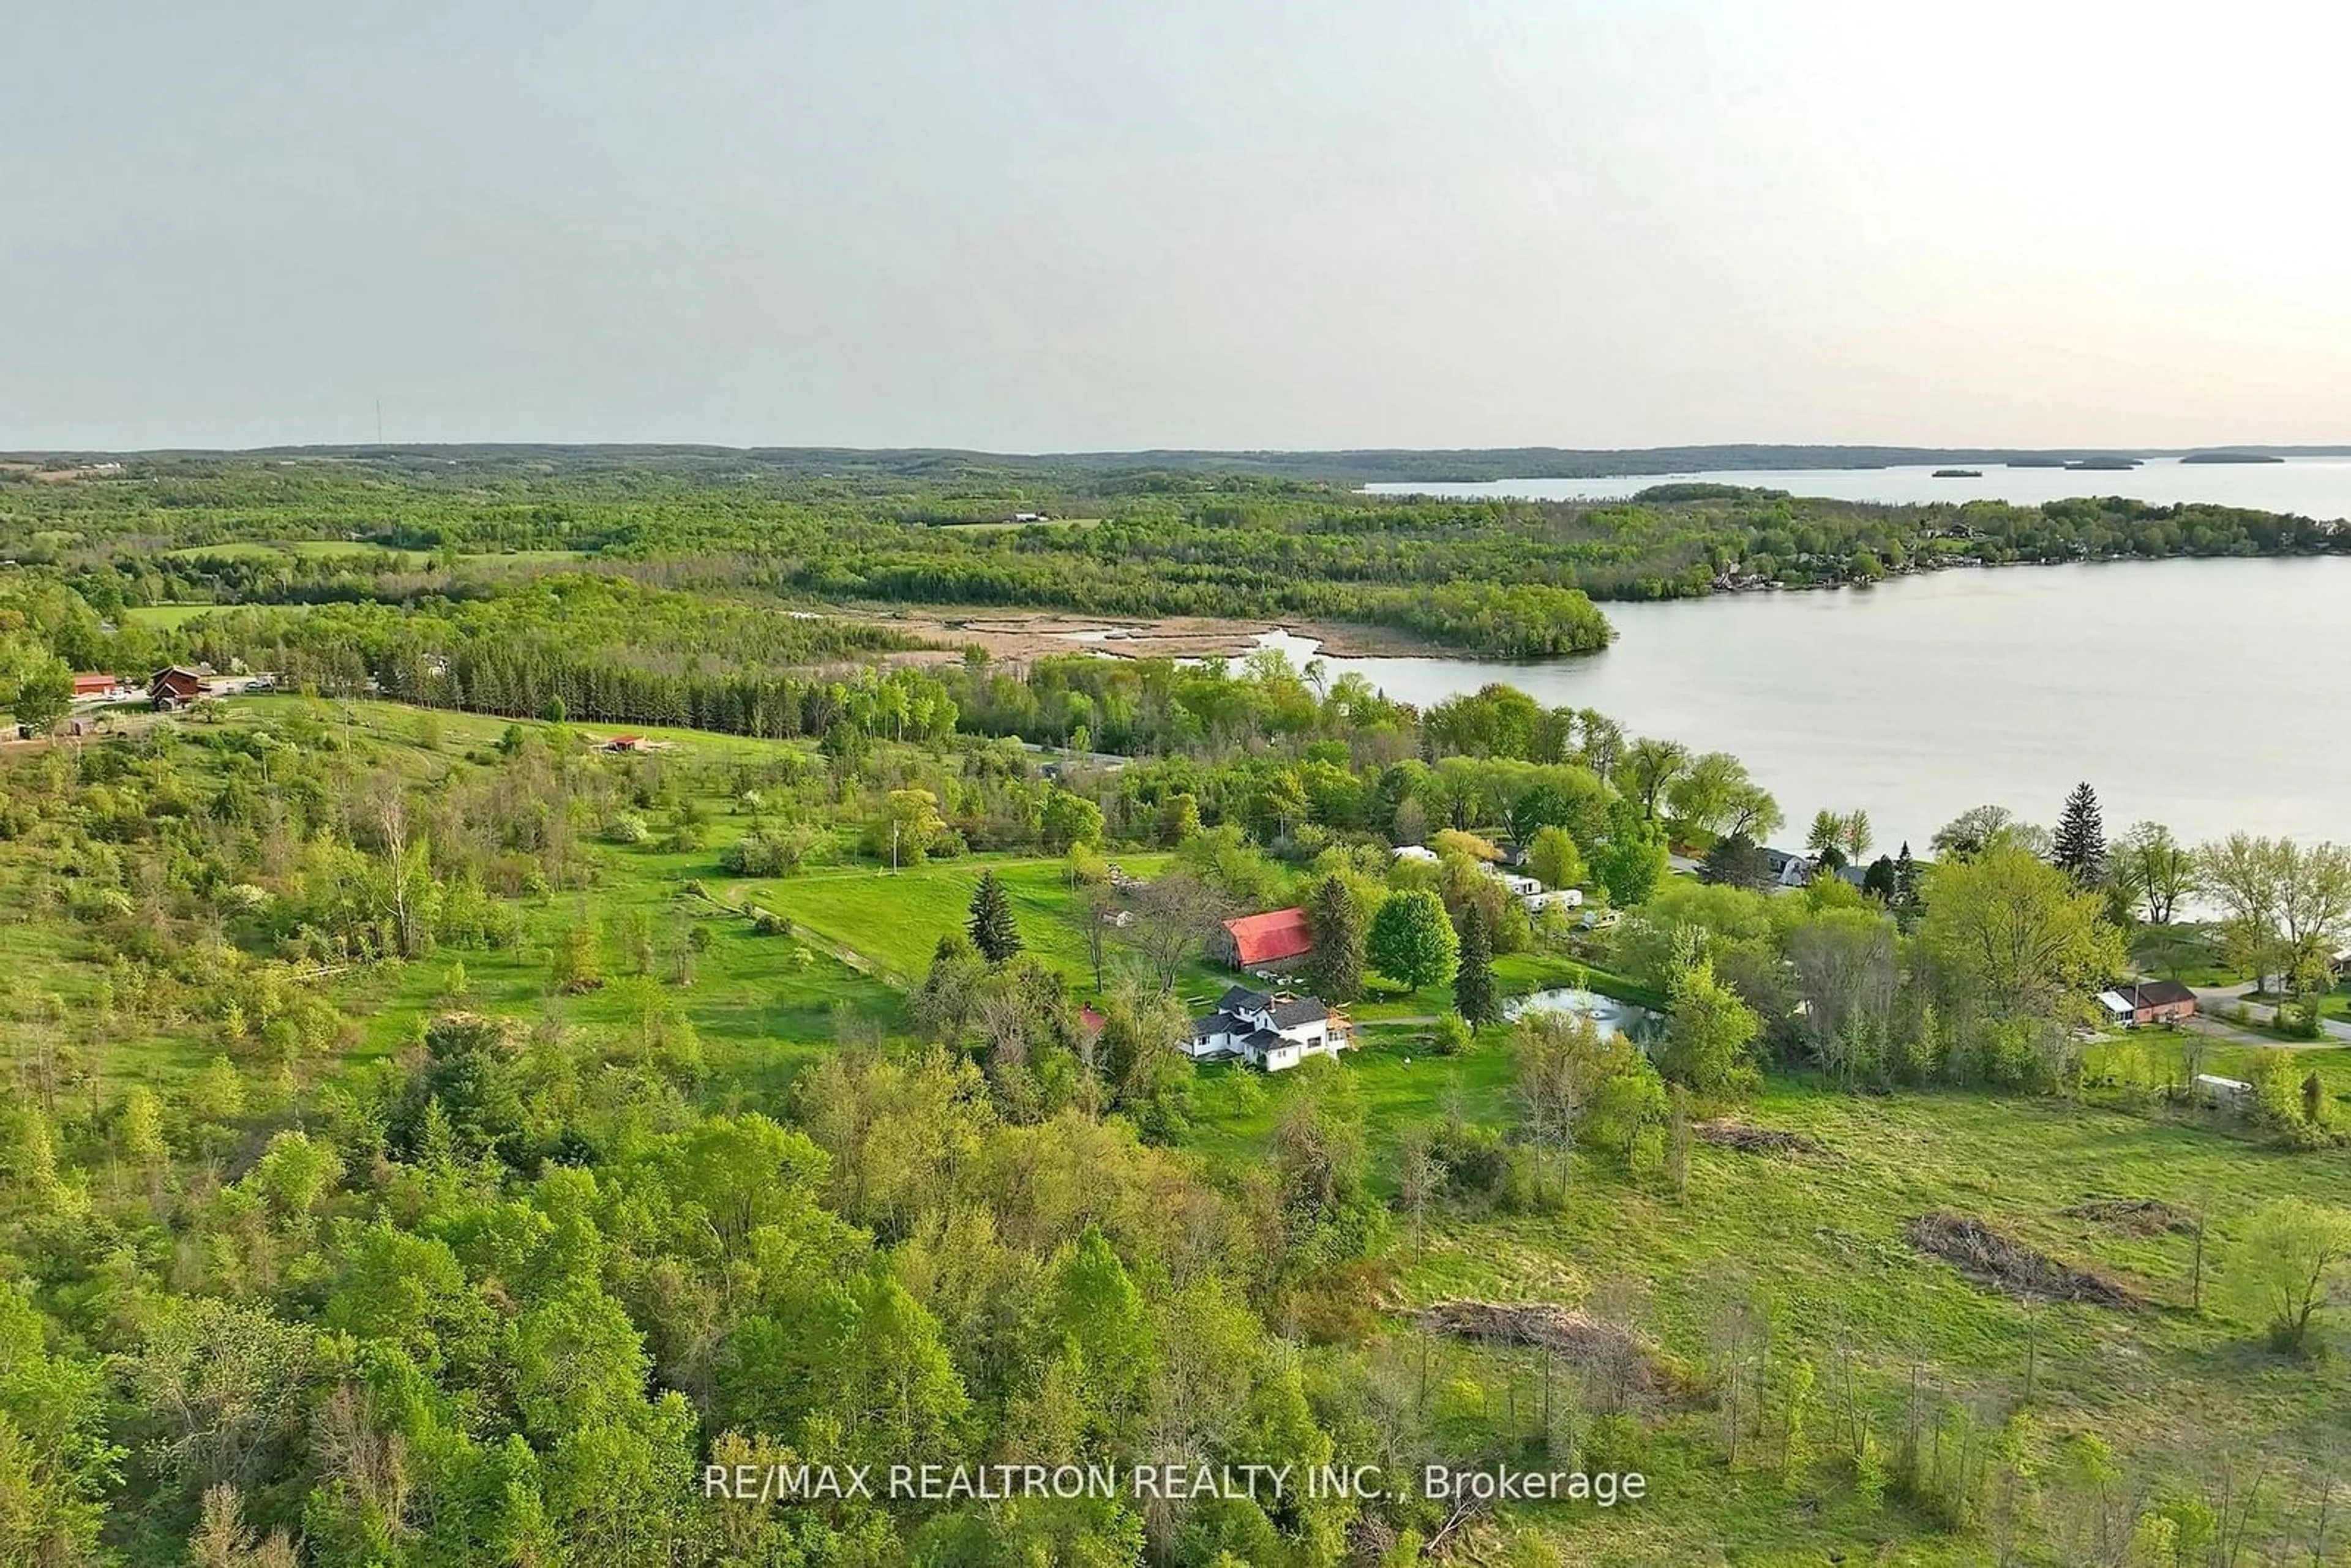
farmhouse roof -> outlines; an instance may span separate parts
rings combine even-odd
[[[1223,923],[1233,939],[1238,962],[1246,966],[1299,957],[1311,950],[1313,943],[1310,925],[1303,908],[1294,907],[1238,918]]]
[[[1304,997],[1278,1003],[1268,1015],[1273,1027],[1280,1030],[1325,1019],[1329,1015],[1327,1007],[1319,998]]]

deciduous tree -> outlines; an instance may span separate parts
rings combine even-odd
[[[1941,862],[1928,871],[1924,881],[1927,913],[1920,929],[1921,943],[1940,967],[1958,1001],[1980,1017],[2068,1019],[2080,1016],[2095,992],[2123,970],[2124,957],[2118,934],[2105,921],[2103,899],[2076,886],[2069,876],[2020,847],[1997,845],[1973,859]]]
[[[1366,946],[1366,956],[1374,968],[1407,989],[1416,990],[1451,979],[1458,958],[1458,941],[1442,902],[1433,891],[1415,890],[1391,894],[1374,915]]]
[[[2154,821],[2142,821],[2130,828],[2115,845],[2111,864],[2116,882],[2143,911],[2146,921],[2157,925],[2170,925],[2180,904],[2199,892],[2200,874],[2194,852],[2176,841],[2167,826]]]
[[[2278,1348],[2297,1353],[2305,1350],[2320,1313],[2340,1297],[2351,1260],[2351,1214],[2295,1197],[2275,1198],[2256,1212],[2245,1227],[2225,1279],[2243,1308],[2260,1317]]]

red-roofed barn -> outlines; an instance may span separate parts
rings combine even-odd
[[[1222,936],[1217,941],[1218,959],[1228,967],[1247,969],[1284,967],[1303,958],[1312,948],[1312,936],[1308,918],[1302,907],[1290,908],[1224,921]]]

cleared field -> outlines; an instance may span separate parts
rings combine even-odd
[[[940,936],[964,926],[970,899],[982,871],[993,870],[1007,889],[1027,946],[1091,988],[1092,971],[1077,894],[1067,885],[1063,862],[1054,860],[975,856],[929,863],[893,873],[868,866],[812,872],[801,876],[745,884],[747,897],[870,959],[878,973],[907,985],[925,973]],[[1155,873],[1168,857],[1146,853],[1117,856],[1117,862],[1139,876]],[[1213,971],[1199,967],[1196,982],[1206,984]]]
[[[1652,1149],[1629,1175],[1612,1152],[1579,1151],[1558,1212],[1530,1215],[1457,1211],[1434,1220],[1418,1261],[1400,1249],[1399,1304],[1462,1298],[1583,1303],[1608,1293],[1645,1301],[1640,1325],[1684,1365],[1705,1366],[1718,1304],[1731,1291],[1757,1290],[1769,1305],[1772,1357],[1813,1364],[1824,1388],[1849,1347],[1866,1419],[1888,1448],[1899,1435],[1914,1367],[1930,1395],[2000,1417],[2032,1385],[2025,1428],[2053,1450],[2074,1436],[2094,1436],[2116,1450],[2123,1484],[2189,1494],[2210,1484],[2222,1458],[2268,1473],[2269,1507],[2301,1506],[2311,1469],[2351,1440],[2351,1365],[2340,1350],[2309,1364],[2273,1354],[2228,1285],[2241,1223],[2257,1206],[2284,1193],[2338,1202],[2350,1173],[2342,1155],[2293,1156],[2187,1122],[2042,1100],[1947,1092],[1854,1097],[1802,1078],[1774,1078],[1741,1119],[1817,1139],[1822,1154],[1775,1157],[1696,1144],[1686,1196],[1673,1195]],[[1711,1410],[1669,1418],[1646,1448],[1656,1506],[1579,1517],[1574,1541],[1596,1562],[1820,1562],[1886,1548],[1904,1563],[1987,1562],[1981,1538],[1941,1539],[1899,1511],[1863,1507],[1825,1455],[1792,1488],[1769,1474],[1724,1474]],[[1374,1044],[1347,1061],[1349,1083],[1364,1107],[1377,1158],[1409,1124],[1436,1124],[1455,1100],[1472,1122],[1514,1120],[1502,1036],[1455,1060],[1431,1059],[1390,1031],[1374,1030]],[[1908,1221],[1941,1209],[1980,1218],[2053,1258],[2106,1270],[2137,1288],[2147,1303],[2136,1310],[2026,1302],[1976,1284],[1910,1243]],[[1301,1082],[1219,1071],[1204,1073],[1194,1145],[1238,1174],[1264,1166],[1275,1119]],[[2155,1199],[2209,1218],[2201,1310],[2190,1308],[2196,1240],[2183,1230],[2141,1235],[2064,1211],[2099,1196]],[[1531,1375],[1510,1354],[1451,1349],[1448,1366],[1488,1382]]]
[[[287,548],[268,542],[243,540],[232,542],[183,547],[163,552],[164,559],[192,560],[207,559],[227,560],[257,560],[285,558],[291,553]]]

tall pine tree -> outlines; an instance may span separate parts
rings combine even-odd
[[[1000,965],[1021,950],[1022,942],[1007,894],[992,871],[984,872],[970,901],[967,928],[973,945],[990,965]]]
[[[1500,1017],[1491,963],[1491,945],[1482,907],[1473,901],[1465,909],[1459,930],[1459,957],[1454,978],[1455,1009],[1475,1030]]]
[[[2053,841],[2053,862],[2084,886],[2095,885],[2103,880],[2105,858],[2105,842],[2103,831],[2102,816],[2093,787],[2086,781],[2078,784],[2067,798]]]
[[[1306,906],[1313,943],[1303,974],[1318,996],[1326,1002],[1343,1004],[1355,999],[1362,994],[1365,967],[1365,921],[1360,903],[1343,877],[1335,874],[1325,877],[1314,889]]]

